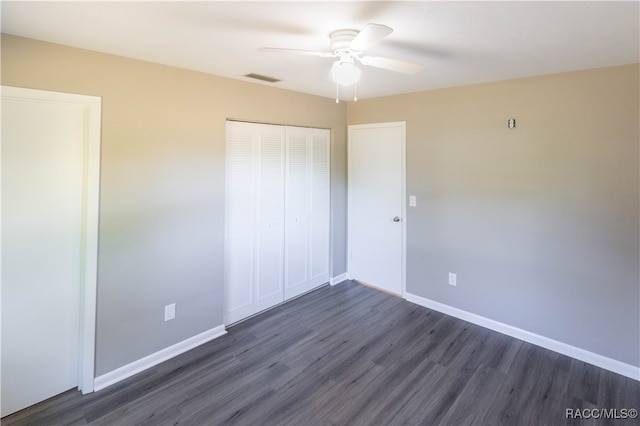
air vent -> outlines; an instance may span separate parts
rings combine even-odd
[[[246,77],[263,81],[267,82],[272,83],[280,82],[281,80],[271,77],[258,74],[254,73],[249,73],[251,74],[246,74],[245,77]]]

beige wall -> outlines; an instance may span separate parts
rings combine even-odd
[[[101,96],[103,100],[100,223],[96,374],[100,375],[214,327],[222,324],[225,119],[232,118],[333,129],[332,163],[333,277],[345,272],[345,173],[346,103],[336,105],[333,100],[151,63],[6,35],[2,35],[2,84],[39,89]],[[177,319],[166,324],[163,320],[164,304],[176,302]]]
[[[407,121],[407,193],[418,196],[418,207],[408,209],[407,292],[555,339],[636,366],[640,366],[639,177],[639,68],[637,64],[365,100],[348,104],[348,124]],[[448,272],[458,273],[457,288],[447,285]],[[507,119],[516,117],[518,129],[508,130]]]

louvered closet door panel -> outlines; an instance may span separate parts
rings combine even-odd
[[[254,270],[253,253],[255,249],[254,241],[255,221],[256,180],[255,169],[255,149],[257,142],[254,137],[254,132],[246,123],[232,122],[227,122],[225,169],[225,259],[224,267],[225,271],[225,321],[228,325],[254,313],[253,301],[254,297]]]
[[[255,286],[256,296],[254,309],[258,312],[283,301],[284,297],[283,289],[284,279],[284,141],[285,130],[283,126],[257,125],[260,137],[259,144],[259,179],[258,214],[257,221],[258,225],[256,263],[258,270]]]
[[[329,281],[329,251],[330,217],[330,131],[326,129],[310,129],[311,135],[312,154],[311,171],[311,190],[310,194],[311,204],[309,233],[310,231],[310,251],[309,255],[310,273],[310,287],[315,287]]]
[[[301,293],[299,288],[305,284],[308,278],[308,194],[310,184],[309,177],[309,168],[308,131],[303,128],[287,127],[286,138],[286,190],[285,201],[286,205],[285,216],[285,300]]]
[[[329,281],[329,160],[330,130],[318,129],[287,127],[287,160],[285,227],[285,299],[297,296]]]

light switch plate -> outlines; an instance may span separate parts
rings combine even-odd
[[[416,207],[417,203],[417,197],[414,195],[410,195],[409,198],[409,206],[412,207]]]

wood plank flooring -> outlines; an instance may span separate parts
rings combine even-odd
[[[250,425],[399,425],[403,424],[488,425],[639,424],[638,419],[566,419],[565,409],[618,408],[640,408],[640,383],[613,373],[351,282],[332,287],[326,286],[232,327],[226,335],[99,392],[83,396],[78,391],[69,391],[1,420],[3,425],[208,425],[227,424]]]

